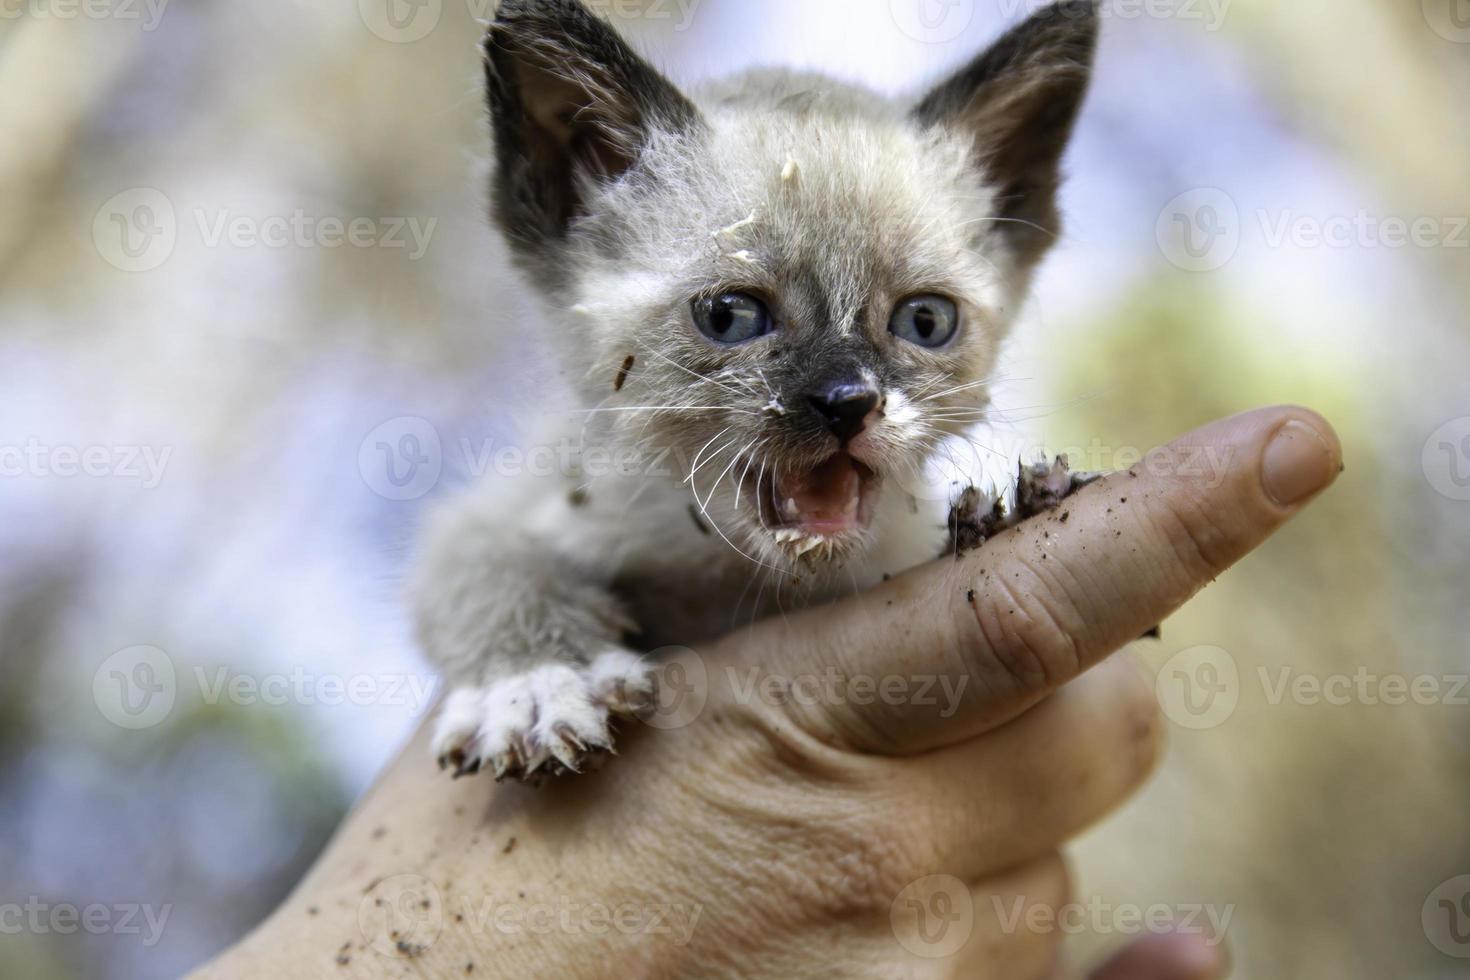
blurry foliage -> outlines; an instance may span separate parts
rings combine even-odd
[[[1318,351],[1310,362],[1286,356],[1261,340],[1275,311],[1255,307],[1206,278],[1167,276],[1137,284],[1121,308],[1105,311],[1075,333],[1083,342],[1071,344],[1056,367],[1058,389],[1077,393],[1081,403],[1059,420],[1048,419],[1048,427],[1069,420],[1088,433],[1107,433],[1107,438],[1145,447],[1160,444],[1179,435],[1182,426],[1199,424],[1264,404],[1288,400],[1311,405],[1351,436],[1362,429],[1354,394],[1363,380],[1345,373],[1352,361],[1326,362]]]
[[[1297,674],[1452,675],[1465,669],[1459,637],[1431,627],[1434,648],[1418,649],[1395,613],[1396,556],[1390,543],[1400,531],[1435,523],[1421,504],[1430,494],[1419,472],[1397,474],[1381,453],[1376,420],[1363,415],[1361,395],[1376,379],[1356,376],[1340,358],[1286,358],[1241,324],[1269,325],[1273,310],[1253,309],[1195,279],[1170,277],[1145,285],[1085,327],[1086,344],[1070,346],[1058,366],[1061,389],[1084,397],[1045,424],[1057,445],[1085,445],[1095,435],[1144,448],[1170,440],[1190,427],[1265,403],[1307,403],[1332,419],[1344,442],[1348,471],[1332,491],[1163,626],[1163,642],[1139,644],[1137,653],[1156,669],[1175,653],[1199,644],[1224,648],[1240,668],[1241,700],[1232,717],[1216,730],[1172,729],[1170,757],[1152,787],[1080,851],[1085,894],[1101,889],[1114,901],[1234,904],[1231,930],[1241,977],[1377,977],[1435,971],[1444,958],[1424,941],[1416,912],[1425,895],[1455,868],[1470,867],[1470,840],[1451,832],[1470,806],[1470,741],[1463,707],[1270,703],[1266,692],[1286,668]],[[1402,498],[1385,498],[1385,487],[1401,488]]]
[[[57,562],[27,583],[10,582],[0,609],[0,666],[7,678],[0,690],[0,807],[7,830],[0,839],[0,903],[85,906],[143,902],[168,915],[158,946],[146,947],[140,934],[41,933],[0,936],[0,977],[173,976],[255,925],[284,898],[323,848],[350,801],[347,791],[296,711],[260,711],[222,699],[215,706],[182,697],[165,723],[143,731],[122,731],[101,718],[89,692],[78,698],[75,671],[57,669],[76,657],[64,640],[67,622],[88,599],[78,563]]]

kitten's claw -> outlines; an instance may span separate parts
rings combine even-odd
[[[1019,464],[1014,507],[1007,508],[1002,495],[987,495],[974,486],[967,488],[952,506],[949,522],[950,541],[945,553],[939,557],[952,556],[956,558],[983,545],[988,540],[1026,520],[1059,508],[1065,499],[1104,476],[1097,473],[1075,473],[1070,470],[1067,456],[1063,455],[1048,463],[1045,459],[1029,465]]]
[[[452,770],[455,779],[489,770],[497,781],[516,779],[536,785],[546,777],[597,769],[612,751],[610,716],[630,716],[653,701],[654,691],[651,668],[638,656],[619,649],[599,655],[587,666],[552,664],[481,687],[459,688],[446,699],[432,744],[441,769]]]
[[[596,658],[590,666],[594,697],[615,715],[631,718],[656,702],[656,675],[640,656],[624,651],[609,651]]]

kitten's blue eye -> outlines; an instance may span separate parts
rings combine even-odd
[[[927,348],[938,348],[949,342],[958,331],[959,315],[955,302],[939,296],[925,295],[909,298],[900,303],[893,313],[889,328],[892,333],[902,339]]]
[[[693,318],[702,334],[720,344],[737,344],[752,340],[770,332],[772,328],[771,316],[765,304],[754,296],[742,293],[729,293],[713,297],[696,299],[693,304]]]

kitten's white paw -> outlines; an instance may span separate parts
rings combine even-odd
[[[513,777],[532,782],[543,775],[582,771],[612,748],[609,714],[630,716],[653,700],[654,686],[652,670],[639,656],[623,650],[612,650],[599,655],[587,666],[551,664],[480,687],[462,687],[449,694],[438,721],[432,747],[442,769],[453,765],[455,778],[489,768],[498,780]]]

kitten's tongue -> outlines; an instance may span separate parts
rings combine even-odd
[[[775,484],[781,516],[788,523],[813,533],[830,533],[849,529],[858,523],[862,489],[861,475],[853,459],[845,453],[839,453],[810,471],[780,475]]]

